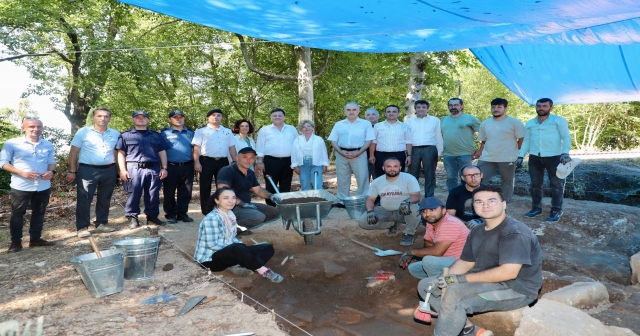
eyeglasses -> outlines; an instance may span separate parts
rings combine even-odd
[[[476,173],[472,174],[462,175],[463,178],[471,178],[480,177],[481,173]]]
[[[486,206],[493,207],[497,206],[500,202],[498,199],[494,198],[493,198],[491,199],[490,199],[486,202],[479,200],[475,200],[472,204],[476,207],[482,207]]]
[[[41,119],[37,116],[33,116],[27,115],[22,118],[22,121],[27,120],[38,120]]]

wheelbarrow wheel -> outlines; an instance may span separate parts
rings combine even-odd
[[[315,231],[317,230],[316,225],[316,223],[310,219],[304,219],[303,222],[303,230],[304,232]],[[315,234],[311,235],[311,234],[307,235],[304,235],[304,240],[306,245],[314,245],[315,243]]]

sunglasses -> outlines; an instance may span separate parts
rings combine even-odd
[[[37,116],[31,116],[27,115],[22,118],[22,121],[27,120],[38,120],[41,119]]]

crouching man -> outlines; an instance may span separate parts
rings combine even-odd
[[[428,300],[431,310],[438,312],[438,321],[434,331],[435,336],[454,336],[461,335],[490,336],[494,335],[491,331],[475,326],[467,319],[467,315],[481,312],[514,310],[531,304],[536,298],[542,284],[541,265],[542,259],[540,246],[536,237],[526,225],[506,215],[505,211],[507,206],[500,188],[496,186],[481,186],[473,191],[473,205],[477,214],[485,219],[485,224],[474,227],[469,234],[460,259],[451,266],[449,274],[426,278],[420,281],[418,289],[420,295],[424,300],[430,292]],[[414,317],[419,320],[430,321],[430,314],[423,303],[415,309]]]

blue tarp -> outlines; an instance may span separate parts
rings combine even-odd
[[[120,0],[126,3],[203,25],[267,40],[324,49],[361,52],[406,52],[455,50],[469,48],[506,85],[529,103],[543,96],[565,103],[639,100],[640,93],[637,89],[640,73],[633,63],[640,58],[640,49],[634,45],[640,42],[640,0],[530,0],[526,1],[464,0],[436,1],[412,0],[312,0],[188,0]]]

